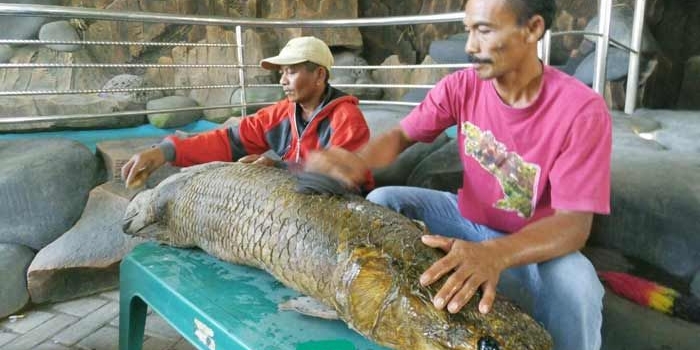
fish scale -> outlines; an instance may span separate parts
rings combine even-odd
[[[354,195],[342,196],[296,194],[294,179],[288,172],[270,167],[232,163],[221,163],[193,167],[170,177],[153,189],[142,192],[134,198],[127,208],[124,227],[125,232],[155,239],[174,246],[187,247],[196,246],[223,260],[264,269],[285,285],[320,301],[336,310],[340,318],[358,332],[382,345],[395,349],[526,350],[545,350],[553,348],[551,337],[539,324],[512,303],[498,296],[491,311],[485,315],[478,313],[476,296],[457,315],[435,309],[430,300],[445,278],[428,287],[418,284],[419,275],[444,254],[421,243],[420,238],[424,233],[414,222],[404,216]]]

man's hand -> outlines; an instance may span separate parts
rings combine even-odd
[[[326,150],[311,152],[306,161],[304,169],[306,171],[324,174],[342,182],[347,186],[351,188],[362,186],[367,179],[366,175],[369,170],[364,160],[354,153],[339,147],[332,147]]]
[[[276,163],[275,162],[274,160],[263,155],[254,154],[250,154],[245,156],[238,159],[238,162],[243,163],[249,163],[263,165],[268,166],[272,166]]]
[[[121,177],[124,181],[126,187],[132,189],[142,187],[145,183],[150,174],[164,164],[165,164],[165,156],[159,148],[152,148],[145,151],[138,153],[131,157],[129,161],[125,163],[121,170]]]
[[[441,309],[447,306],[447,310],[451,313],[458,313],[481,287],[483,294],[479,303],[479,312],[484,313],[489,312],[495,299],[497,286],[500,274],[504,268],[504,262],[499,260],[499,256],[495,250],[484,244],[433,235],[425,235],[421,237],[423,243],[431,247],[441,249],[447,253],[444,257],[437,261],[420,276],[420,283],[425,286],[432,284],[443,276],[451,273],[447,280],[435,296],[433,302],[437,309]]]

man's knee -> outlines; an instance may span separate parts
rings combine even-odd
[[[366,197],[366,199],[374,203],[384,206],[390,206],[391,192],[392,192],[389,187],[380,187],[371,191]]]
[[[604,289],[599,279],[593,266],[588,259],[581,254],[577,252],[540,265],[540,273],[544,284],[549,286],[560,293],[565,294],[564,298],[572,298],[576,300],[586,300],[595,304],[602,303]]]

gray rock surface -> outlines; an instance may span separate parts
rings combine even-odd
[[[684,321],[641,306],[633,303],[616,295],[607,288],[604,300],[602,335],[603,339],[602,350],[621,350],[625,349],[644,350],[696,350],[700,341],[700,325]]]
[[[7,63],[11,59],[14,52],[11,46],[4,44],[0,44],[0,63]]]
[[[700,79],[697,78],[700,77],[700,55],[689,58],[686,62],[677,104],[677,108],[682,109],[696,110],[700,109]]]
[[[596,245],[619,250],[626,255],[636,257],[663,269],[675,276],[688,281],[700,266],[700,236],[696,234],[700,221],[700,174],[697,170],[700,166],[700,158],[695,154],[686,154],[677,152],[631,149],[621,147],[614,150],[612,164],[612,181],[611,216],[596,216],[592,235],[588,242]]]
[[[401,119],[402,119],[411,111],[413,107],[409,106],[365,105],[360,105],[360,108],[370,129],[370,137],[372,138],[397,126]]]
[[[371,75],[369,70],[363,69],[332,69],[329,81],[331,85],[340,84],[376,84]],[[351,51],[344,50],[334,54],[334,66],[367,66],[368,64],[366,60],[355,53]],[[337,87],[341,90],[356,97],[361,100],[379,100],[382,95],[382,90],[379,88],[367,88]]]
[[[41,28],[39,32],[39,39],[49,41],[80,41],[80,37],[74,27],[67,21],[54,21],[56,22],[45,23]],[[72,52],[81,49],[81,45],[74,44],[72,45],[48,44],[47,47],[55,51]]]
[[[694,275],[691,281],[690,286],[690,292],[695,296],[699,298],[700,298],[700,270],[698,270]]]
[[[417,165],[448,142],[450,138],[443,134],[431,143],[417,143],[404,150],[399,156],[396,161],[387,167],[379,169],[373,171],[374,180],[377,187],[386,186],[403,186],[408,184],[408,179],[413,173]],[[416,178],[420,178],[420,174],[416,174]]]
[[[96,157],[82,144],[71,140],[61,139],[0,141],[0,183],[0,198],[4,198],[0,210],[0,242],[5,243],[23,244],[36,250],[43,248],[70,228],[81,215],[88,197],[88,192],[100,181],[103,174],[100,170]]]
[[[666,149],[670,151],[685,153],[700,153],[700,117],[697,112],[689,111],[656,110],[646,109],[638,109],[633,115],[633,117],[658,123],[660,128],[646,132],[658,143]]]
[[[245,91],[246,103],[262,103],[266,102],[271,104],[277,102],[285,97],[284,91],[279,87],[248,87]],[[236,89],[232,95],[230,100],[230,104],[241,105],[241,96],[242,92],[241,89]],[[264,106],[250,106],[246,108],[246,114],[251,115]],[[231,111],[231,116],[237,117],[242,116],[242,108],[233,108]]]
[[[26,16],[3,16],[0,22],[0,39],[31,39],[36,38],[37,33],[41,26],[49,19],[44,17]],[[60,5],[61,1],[59,0],[1,0],[0,3],[34,4],[45,5]]]
[[[463,170],[461,162],[459,159],[459,148],[457,144],[457,139],[451,139],[438,149],[428,155],[417,164],[406,181],[408,186],[414,186],[428,188],[455,193],[462,186],[463,174]]]
[[[126,110],[131,102],[127,98],[111,97],[100,97],[96,95],[49,95],[47,96],[26,96],[0,97],[0,119],[4,117],[30,116],[50,116],[97,114]],[[142,125],[145,120],[145,115],[139,114],[130,116],[98,118],[93,117],[74,119],[57,119],[50,121],[41,120],[21,123],[0,123],[0,132],[25,131],[40,131],[60,129],[85,129],[108,128],[121,128]]]
[[[34,252],[25,246],[21,245],[0,243],[0,282],[0,297],[0,319],[1,319],[23,308],[29,300],[26,279],[26,272],[28,267],[34,256]]]
[[[147,117],[151,125],[160,128],[172,128],[184,126],[197,120],[202,116],[202,111],[182,111],[178,112],[149,113]],[[161,98],[148,101],[146,105],[146,110],[169,109],[192,107],[197,107],[198,105],[196,101],[188,97],[182,96],[168,96]]]
[[[141,238],[126,235],[122,231],[123,214],[129,201],[121,196],[113,193],[100,186],[91,191],[85,210],[77,223],[60,237],[39,251],[29,267],[27,274],[27,285],[32,302],[39,303],[64,300],[112,289],[118,286],[119,276],[119,263],[124,255],[130,251],[137,244],[144,242]]]

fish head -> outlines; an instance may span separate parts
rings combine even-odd
[[[162,242],[175,246],[191,246],[190,242],[184,242],[182,238],[176,237],[176,233],[168,228],[168,213],[169,205],[183,186],[195,173],[189,172],[181,172],[170,176],[157,185],[155,188],[142,191],[135,196],[127,206],[123,219],[123,232],[128,234]]]
[[[551,337],[542,327],[511,303],[498,297],[492,310],[487,314],[478,312],[478,296],[474,297],[460,312],[453,314],[444,309],[437,309],[433,304],[432,300],[438,289],[433,285],[426,287],[419,284],[417,276],[426,269],[424,265],[413,265],[411,261],[399,261],[388,256],[379,250],[370,248],[355,248],[342,263],[337,279],[335,299],[339,313],[353,328],[384,345],[392,348],[422,350],[545,350],[552,349]]]

